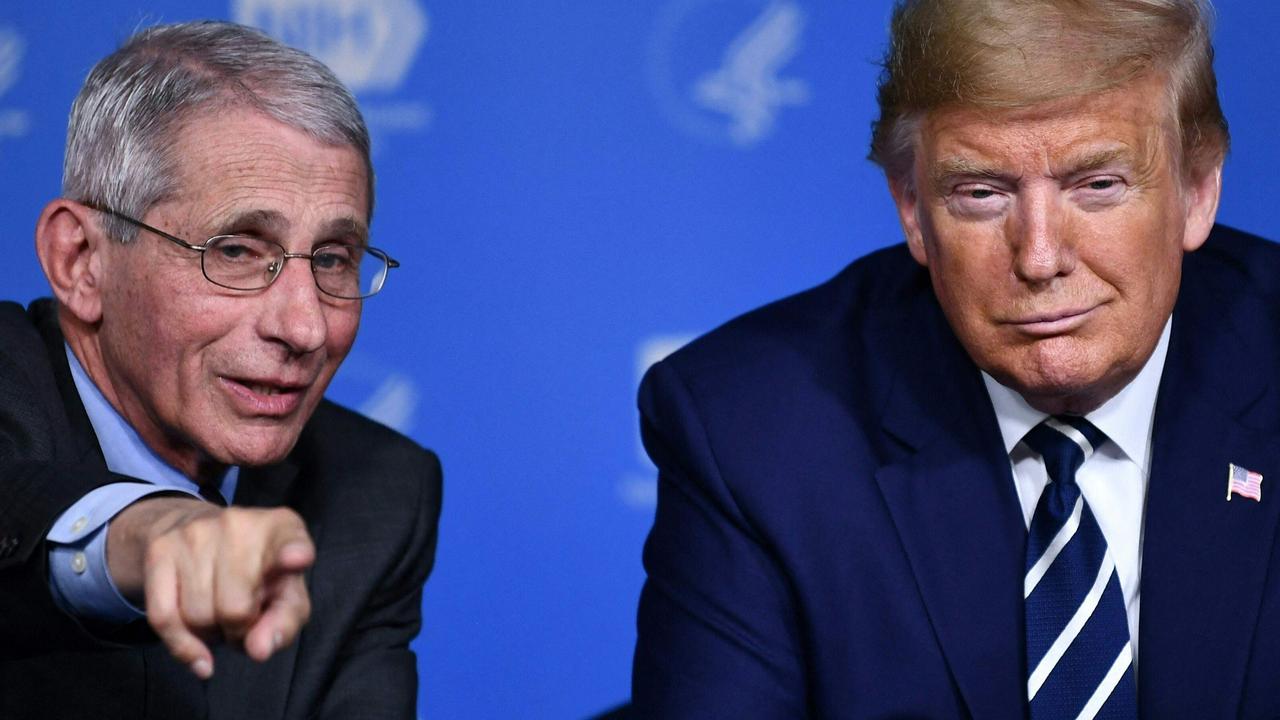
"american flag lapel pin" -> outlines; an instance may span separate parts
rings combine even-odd
[[[1260,503],[1261,495],[1261,484],[1264,478],[1261,474],[1234,464],[1229,464],[1228,477],[1227,500],[1231,501],[1233,494],[1250,498]]]

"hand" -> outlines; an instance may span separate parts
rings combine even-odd
[[[255,660],[264,661],[294,640],[310,615],[310,602],[302,574],[315,560],[314,546],[300,517],[290,509],[223,508],[194,499],[165,496],[146,498],[126,508],[110,522],[107,543],[107,562],[110,575],[126,599],[144,604],[148,622],[175,658],[204,680],[213,674],[213,658],[208,643],[219,637],[238,646]]]

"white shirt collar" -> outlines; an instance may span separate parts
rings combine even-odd
[[[1156,347],[1136,377],[1118,393],[1092,412],[1086,415],[1087,419],[1107,435],[1118,448],[1146,474],[1148,468],[1155,403],[1166,357],[1171,327],[1171,317],[1166,323]],[[1009,454],[1028,432],[1048,415],[1031,407],[1019,393],[1002,385],[984,371],[982,377],[994,407],[1006,451]]]

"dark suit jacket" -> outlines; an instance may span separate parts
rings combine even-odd
[[[224,646],[215,649],[215,677],[204,684],[171,659],[142,622],[120,629],[85,628],[53,605],[48,584],[44,538],[56,517],[90,488],[126,479],[108,472],[69,373],[52,302],[39,301],[28,312],[11,303],[0,303],[0,718],[414,718],[417,678],[415,658],[407,645],[420,628],[421,588],[433,564],[441,488],[436,456],[395,432],[326,401],[319,406],[288,458],[277,466],[242,470],[236,505],[293,507],[304,518],[318,550],[308,578],[314,613],[295,644],[261,665]]]
[[[978,372],[946,324],[925,273],[899,245],[860,259],[827,284],[735,319],[652,368],[640,390],[643,436],[660,473],[657,513],[644,555],[648,576],[640,603],[633,683],[634,701],[642,718],[1021,718],[1026,712],[1022,598],[1025,528],[992,406]],[[1275,558],[1280,495],[1267,487],[1280,481],[1280,296],[1280,246],[1219,227],[1202,250],[1187,257],[1156,409],[1141,580],[1138,680],[1140,713],[1146,718],[1280,718],[1280,559]],[[1226,499],[1228,462],[1263,473],[1263,500]]]

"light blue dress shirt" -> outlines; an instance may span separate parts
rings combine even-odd
[[[148,448],[136,432],[115,410],[88,376],[68,346],[66,352],[73,380],[101,448],[109,471],[140,479],[146,483],[118,483],[102,486],[88,493],[59,516],[47,536],[49,547],[50,584],[55,598],[64,609],[83,620],[118,623],[140,619],[144,613],[123,598],[110,577],[106,562],[106,537],[110,519],[138,499],[155,493],[179,491],[198,497],[198,485],[163,460]],[[229,503],[234,496],[240,468],[231,466],[218,486]]]

